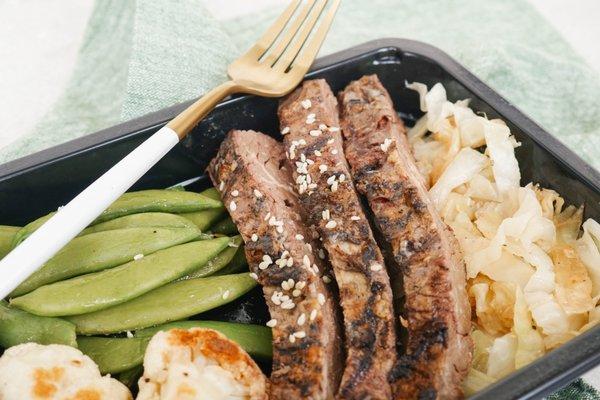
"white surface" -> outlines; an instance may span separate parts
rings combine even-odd
[[[94,3],[94,0],[0,0],[0,149],[31,130],[39,119],[45,114],[62,92],[74,66],[85,28]]]
[[[600,1],[596,0],[529,0],[538,10],[563,36],[571,45],[589,64],[593,66],[600,72]]]
[[[39,268],[102,213],[105,209],[127,190],[171,149],[179,142],[177,134],[171,129],[167,127],[163,127],[95,181],[71,201],[4,258],[0,262],[0,275],[3,279],[0,283],[0,299],[6,297],[22,282]]]

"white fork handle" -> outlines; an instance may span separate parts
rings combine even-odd
[[[4,298],[33,273],[52,257],[65,245],[78,234],[95,219],[154,165],[171,149],[178,143],[179,139],[175,131],[167,127],[163,127],[115,165],[72,200],[18,246],[14,249],[0,261],[0,299]]]

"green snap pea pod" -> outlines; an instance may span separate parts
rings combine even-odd
[[[141,254],[145,256],[160,250],[192,241],[200,235],[200,230],[194,227],[181,229],[146,228],[132,228],[94,233],[73,239],[56,255],[20,285],[11,293],[11,297],[16,297],[30,292],[44,285],[60,281],[65,279],[98,271],[121,265],[133,260],[136,255]]]
[[[103,375],[108,373],[113,374],[125,371],[142,364],[145,350],[151,338],[131,338],[89,337],[81,336],[77,338],[78,347],[83,353],[91,358],[98,366]]]
[[[20,229],[16,234],[13,239],[12,248],[16,247],[24,240],[42,225],[53,216],[55,212],[50,213],[41,217],[29,223]]]
[[[20,227],[8,226],[0,225],[0,259],[4,257],[5,255],[9,253],[12,248],[12,243],[14,238],[17,233],[21,228]]]
[[[57,318],[42,317],[30,314],[24,311],[10,307],[4,301],[0,301],[0,347],[7,348],[20,344],[30,342],[35,342],[39,344],[63,344],[77,347],[75,331],[75,325],[68,321]]]
[[[226,218],[218,222],[214,226],[210,227],[212,232],[218,234],[230,235],[238,233],[237,227],[228,215]]]
[[[97,232],[105,231],[128,228],[151,228],[155,227],[160,228],[186,228],[191,229],[195,227],[193,223],[187,219],[181,216],[176,214],[152,212],[145,213],[133,214],[121,217],[94,225],[87,228],[82,231],[79,236]]]
[[[78,347],[85,354],[94,360],[99,367],[102,374],[114,374],[129,370],[143,363],[143,358],[148,344],[155,333],[172,329],[208,328],[218,331],[239,345],[252,356],[264,360],[269,360],[272,356],[272,338],[271,329],[264,326],[216,321],[177,321],[137,331],[133,338],[122,338],[83,336],[77,338]]]
[[[223,334],[231,340],[237,343],[252,356],[266,361],[272,357],[272,336],[271,329],[267,327],[259,325],[217,321],[187,320],[189,321],[178,321],[160,325],[136,331],[133,336],[141,338],[151,337],[158,332],[177,328],[181,329],[200,328],[204,328],[213,329]]]
[[[159,212],[180,213],[189,212],[222,207],[221,201],[215,200],[194,192],[166,190],[143,190],[145,191],[130,192],[124,194],[96,219],[96,223],[101,222],[125,215],[144,212]]]
[[[188,213],[180,214],[192,222],[199,228],[203,231],[207,230],[207,229],[217,221],[223,218],[226,212],[224,206],[220,208],[210,209]],[[201,194],[209,198],[220,201],[220,195],[218,191],[214,188],[205,189]]]
[[[161,250],[137,260],[131,261],[118,267],[43,286],[25,295],[11,299],[11,304],[34,314],[45,316],[64,316],[81,314],[101,310],[130,300],[176,279],[205,264],[226,248],[230,238],[224,237],[208,240],[188,243]]]
[[[196,270],[180,279],[190,279],[208,276],[218,272],[229,264],[234,257],[238,249],[242,242],[242,238],[238,235],[231,238],[228,247],[207,263]]]
[[[221,202],[193,192],[166,190],[142,190],[144,191],[129,192],[124,194],[106,209],[92,224],[103,222],[127,215],[146,212],[158,212],[181,213],[190,212],[223,207]],[[28,224],[18,232],[13,241],[13,246],[17,245],[21,242],[51,217],[55,213],[51,213]]]
[[[139,379],[143,373],[143,367],[140,365],[132,368],[128,370],[121,372],[114,377],[117,379],[127,387],[132,388],[136,385]]]
[[[223,218],[225,214],[225,209],[224,208],[220,209],[212,209],[194,212],[188,213],[178,214],[187,219],[200,229],[203,231],[205,231],[217,221]]]
[[[248,264],[246,258],[243,244],[241,244],[235,253],[235,254],[229,263],[223,268],[216,272],[217,275],[225,275],[230,274],[239,273],[245,270],[247,271],[247,266]]]
[[[200,192],[200,194],[210,198],[214,200],[221,200],[221,197],[219,192],[216,188],[212,187],[210,188],[203,190],[205,191]]]
[[[166,188],[165,190],[180,191],[186,191],[185,187],[181,185],[177,185]]]
[[[246,273],[241,274],[199,278],[179,281],[168,284],[129,301],[97,312],[69,317],[68,320],[76,324],[77,333],[85,335],[107,334],[139,329],[172,321],[184,319],[230,302],[243,295],[256,286],[256,281]]]

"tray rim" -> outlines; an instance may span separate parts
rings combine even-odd
[[[437,64],[470,91],[529,136],[537,144],[550,153],[585,184],[600,192],[600,173],[571,150],[447,54],[434,46],[414,40],[394,38],[384,38],[367,42],[317,59],[307,76],[334,68],[339,64],[355,58],[371,56],[375,53],[395,51],[404,54],[414,54],[428,59]],[[600,363],[600,325],[575,338],[532,363],[516,371],[474,395],[470,399],[532,399],[541,397],[564,385]],[[149,131],[157,130],[196,99],[192,99],[101,130],[8,162],[0,165],[0,180],[4,180],[102,146]],[[216,108],[220,108],[233,102],[242,101],[247,95],[233,97],[220,103]]]

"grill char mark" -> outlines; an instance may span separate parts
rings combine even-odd
[[[313,241],[298,212],[297,198],[289,185],[291,177],[283,162],[285,157],[281,144],[266,135],[251,131],[231,131],[221,146],[218,154],[211,162],[208,170],[215,187],[220,189],[223,200],[244,239],[246,254],[251,271],[257,274],[272,318],[278,321],[273,329],[273,365],[270,389],[270,398],[287,400],[296,398],[331,399],[339,386],[340,367],[339,362],[340,355],[338,322],[334,310],[336,300],[331,290],[323,284],[321,277],[301,265],[304,254],[323,271],[325,266],[316,255],[317,244]],[[270,299],[275,291],[283,291],[281,282],[291,278],[296,282],[305,280],[306,286],[299,297],[294,297],[295,306],[292,310],[283,309]],[[274,262],[286,249],[294,259],[294,266],[281,268],[273,264],[263,271],[259,267],[264,255],[270,255]],[[284,222],[284,229],[281,233],[263,217],[268,213]],[[290,342],[289,335],[303,329],[307,336]],[[300,314],[305,313],[306,321],[302,326],[297,325]],[[320,306],[317,296],[321,292],[325,297],[325,304]],[[310,312],[315,309],[319,312],[314,320],[310,321]],[[261,192],[261,198],[254,195],[254,188]],[[301,234],[306,239],[300,240],[295,238],[295,234]],[[258,240],[252,241],[252,234],[258,234]],[[239,192],[237,196],[231,195],[235,189]],[[237,205],[232,210],[232,201]]]
[[[464,266],[453,234],[440,218],[428,197],[425,183],[412,158],[402,122],[394,111],[391,99],[375,75],[364,77],[352,83],[339,95],[346,155],[351,166],[358,190],[366,196],[374,215],[375,222],[385,239],[390,245],[401,276],[406,297],[404,307],[408,324],[408,340],[406,352],[399,360],[390,376],[396,399],[449,399],[462,397],[461,382],[467,373],[471,357],[472,343],[468,335],[470,330],[470,309],[465,287],[466,283]],[[385,149],[386,138],[390,146]]]
[[[387,378],[395,359],[395,334],[391,287],[381,252],[376,243],[354,187],[343,150],[341,132],[318,128],[322,124],[331,127],[340,127],[336,100],[325,80],[306,81],[280,104],[279,115],[282,129],[289,126],[290,132],[283,137],[289,159],[288,165],[293,172],[295,183],[301,173],[296,162],[302,162],[301,154],[315,162],[306,168],[316,188],[302,192],[296,184],[305,220],[322,239],[323,244],[328,253],[339,289],[344,321],[346,342],[345,347],[346,352],[345,367],[337,397],[341,399],[387,399],[391,397],[391,389]],[[344,173],[345,181],[339,182],[337,191],[332,191],[327,179]],[[338,225],[328,229],[321,213],[328,209],[332,218]],[[291,151],[293,144],[302,140],[306,141]],[[370,266],[376,264],[382,266],[380,270],[371,270]],[[325,165],[327,170],[320,173],[318,165]],[[310,106],[306,109],[302,103],[310,99]],[[314,114],[314,121],[310,121],[309,114]],[[360,217],[358,221],[352,220],[352,216]],[[321,131],[314,136],[311,131]]]

